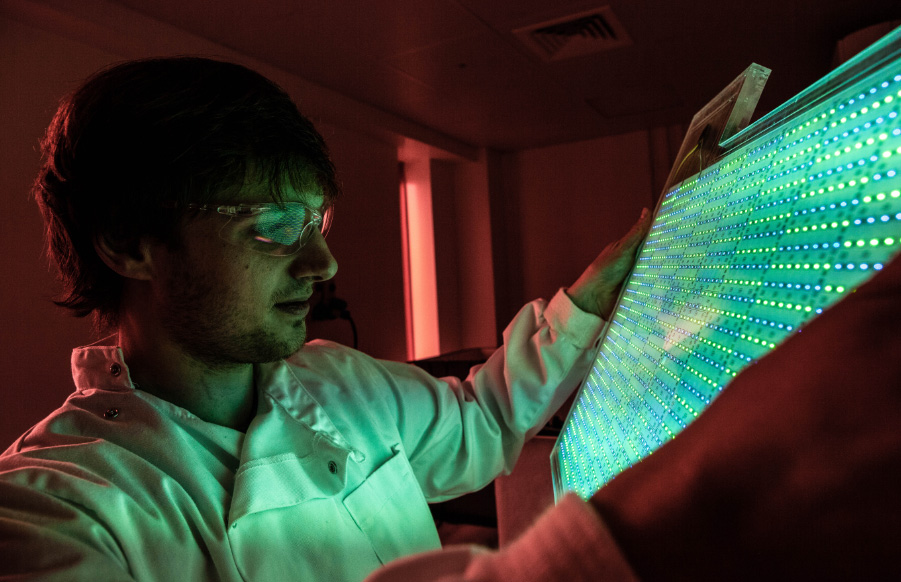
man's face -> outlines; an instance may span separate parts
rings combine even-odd
[[[161,324],[173,340],[187,353],[208,365],[217,366],[274,361],[288,356],[302,347],[306,338],[305,317],[309,310],[308,300],[314,282],[329,279],[335,275],[337,265],[320,233],[316,231],[308,243],[294,255],[272,256],[223,240],[219,235],[229,218],[213,211],[204,211],[181,230],[183,243],[177,251],[161,250],[157,264],[158,284],[154,286],[155,300]],[[230,203],[260,203],[269,201],[262,187],[245,187]],[[324,202],[321,194],[303,194],[289,191],[285,201],[296,201],[319,209]]]

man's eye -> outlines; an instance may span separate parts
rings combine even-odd
[[[262,242],[277,243],[286,245],[293,244],[297,239],[301,230],[292,223],[285,221],[276,221],[271,223],[263,224],[258,223],[252,231],[253,238]]]

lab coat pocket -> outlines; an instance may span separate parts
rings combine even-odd
[[[428,505],[405,454],[395,446],[393,456],[378,468],[356,489],[344,499],[344,505],[360,529],[368,538],[379,560],[384,563],[405,555],[440,548],[440,543]]]

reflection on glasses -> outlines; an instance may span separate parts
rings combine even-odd
[[[324,237],[331,221],[331,206],[322,213],[298,202],[243,204],[237,205],[211,205],[189,204],[184,207],[197,210],[214,211],[229,217],[228,222],[220,230],[220,238],[232,244],[243,246],[264,254],[280,256],[295,254],[309,241],[315,230],[319,230]]]

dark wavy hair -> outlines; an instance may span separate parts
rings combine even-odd
[[[248,182],[268,184],[272,200],[279,201],[286,185],[301,191],[316,183],[330,202],[340,193],[326,143],[308,119],[302,115],[286,92],[262,75],[237,64],[200,57],[175,57],[129,61],[97,72],[72,94],[63,99],[42,143],[42,166],[32,189],[45,221],[49,256],[58,267],[64,296],[55,302],[81,318],[93,313],[98,330],[116,325],[123,279],[104,264],[95,251],[94,240],[99,236],[121,249],[132,248],[142,236],[151,236],[175,248],[179,245],[177,225],[186,215],[177,209],[188,203],[205,203]]]

